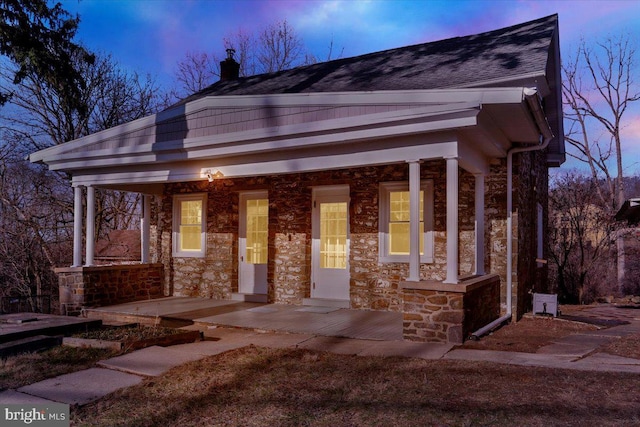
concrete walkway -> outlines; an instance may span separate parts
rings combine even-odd
[[[56,402],[81,405],[87,404],[119,389],[138,384],[145,378],[159,376],[178,365],[249,345],[277,348],[297,348],[365,356],[390,356],[411,357],[432,360],[464,360],[587,371],[640,373],[640,360],[625,358],[596,352],[598,347],[621,337],[640,333],[640,319],[630,318],[627,324],[591,332],[571,335],[540,349],[536,354],[455,348],[451,345],[411,342],[399,340],[373,340],[333,337],[314,334],[269,332],[212,326],[204,327],[205,341],[166,347],[150,347],[100,362],[97,367],[49,379],[17,389],[0,392],[0,403]]]

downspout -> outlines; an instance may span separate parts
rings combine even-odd
[[[523,94],[529,106],[540,131],[540,142],[537,146],[523,147],[513,147],[508,150],[507,155],[507,251],[506,292],[506,314],[472,333],[471,338],[477,339],[506,322],[510,321],[512,317],[512,291],[513,249],[512,214],[513,202],[512,198],[513,176],[513,154],[532,151],[538,151],[546,149],[553,136],[553,135],[541,106],[537,90],[534,88],[524,88]]]

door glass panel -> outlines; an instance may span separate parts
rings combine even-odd
[[[410,212],[409,191],[394,191],[390,193],[390,211],[389,234],[389,255],[408,255],[410,251]],[[420,253],[422,256],[424,249],[424,191],[420,191],[419,214],[420,222],[419,226],[420,232]]]
[[[268,255],[268,199],[252,199],[247,201],[246,220],[247,233],[246,231],[246,262],[252,264],[266,264]]]
[[[320,208],[320,268],[345,269],[347,265],[347,202],[339,202],[337,203],[321,203]]]

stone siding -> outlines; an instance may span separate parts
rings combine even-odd
[[[159,260],[165,265],[165,290],[174,295],[219,298],[229,298],[238,288],[238,258],[237,249],[239,214],[239,193],[243,191],[267,191],[269,199],[269,262],[267,268],[268,302],[300,305],[311,293],[311,208],[313,187],[332,185],[350,185],[350,217],[350,307],[359,309],[402,311],[402,299],[398,284],[408,276],[408,263],[380,263],[379,258],[378,236],[379,230],[379,186],[380,182],[408,181],[408,164],[391,165],[288,175],[229,179],[218,179],[213,182],[178,183],[166,184],[162,201],[158,205],[156,247],[160,248]],[[172,258],[171,251],[173,196],[179,194],[206,192],[208,196],[207,217],[208,244],[205,258]],[[420,280],[443,280],[446,275],[446,163],[442,160],[421,163],[421,180],[433,180],[434,196],[434,262],[420,264]],[[504,242],[496,243],[490,236],[504,237],[506,170],[505,164],[496,164],[487,178],[485,271],[504,273]],[[459,168],[460,195],[459,200],[459,274],[464,277],[475,270],[474,235],[475,185],[473,175]],[[489,195],[489,190],[504,191],[500,196]]]
[[[514,288],[513,295],[515,299],[513,309],[516,319],[520,319],[524,313],[532,310],[532,301],[531,296],[533,292],[542,293],[548,293],[548,269],[547,264],[540,264],[536,262],[538,250],[537,245],[538,238],[537,213],[537,204],[541,205],[543,209],[543,230],[547,230],[548,222],[548,170],[546,166],[546,151],[532,151],[518,154],[515,159],[514,176],[514,207],[517,211],[517,220],[515,236],[517,236],[517,242],[514,246],[514,252],[518,254],[514,269],[517,284]],[[547,259],[547,246],[548,238],[547,233],[543,233],[543,259]]]
[[[408,263],[380,263],[378,257],[378,236],[379,182],[408,181],[408,165],[402,164],[385,166],[257,178],[223,179],[207,182],[167,184],[157,223],[157,247],[161,248],[160,258],[167,267],[165,289],[170,290],[173,295],[227,298],[238,289],[237,254],[239,191],[266,190],[269,195],[269,230],[268,301],[278,303],[302,304],[302,299],[310,296],[311,234],[311,206],[312,188],[316,186],[348,184],[350,189],[350,296],[352,308],[400,311],[402,306],[397,284],[408,275]],[[206,258],[172,258],[171,253],[171,239],[173,195],[206,191],[208,196],[207,217],[208,243],[214,233],[226,232],[224,239],[216,237],[216,244],[208,244]],[[421,179],[432,179],[434,184],[435,261],[421,266],[421,275],[424,279],[441,280],[446,274],[446,181],[444,161],[425,162],[421,168]],[[469,274],[473,269],[473,215],[460,215],[461,274]],[[462,208],[474,210],[473,176],[460,170],[461,179],[466,193],[460,197]]]
[[[128,265],[119,265],[88,267],[80,267],[60,268],[55,270],[59,279],[60,309],[62,314],[71,315],[79,315],[84,308],[98,307],[163,297],[163,266],[159,264],[132,264]]]
[[[500,305],[498,297],[500,290],[500,279],[498,275],[490,275],[464,281],[460,284],[452,285],[435,282],[402,282],[403,316],[403,335],[406,340],[422,342],[434,342],[460,344],[476,330],[498,318],[500,314]]]

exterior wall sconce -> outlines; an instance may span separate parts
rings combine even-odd
[[[206,176],[209,182],[213,182],[214,179],[219,179],[224,177],[224,174],[220,171],[218,170],[214,171],[208,170],[204,173],[206,173]]]

